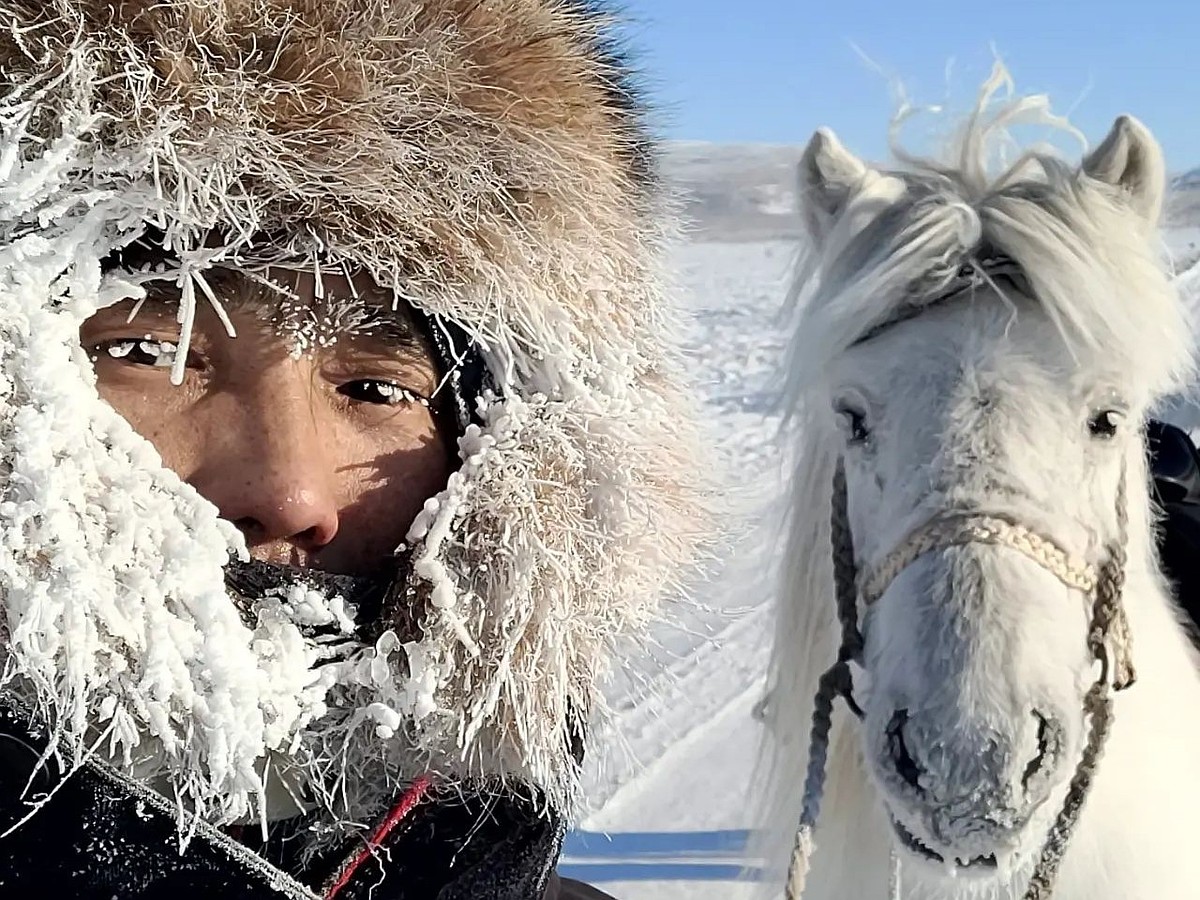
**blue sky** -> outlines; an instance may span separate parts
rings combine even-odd
[[[914,102],[949,104],[961,111],[992,67],[992,46],[1007,63],[1020,93],[1048,92],[1057,111],[1067,112],[1095,145],[1117,115],[1126,111],[1145,121],[1158,135],[1173,171],[1200,166],[1200,3],[1195,0],[1040,0],[707,0],[617,0],[633,23],[628,30],[655,101],[664,109],[667,137],[734,142],[804,143],[817,126],[829,125],[858,153],[878,159],[884,154],[886,124],[895,106],[886,75],[900,76]],[[886,74],[874,70],[858,53],[868,55]]]

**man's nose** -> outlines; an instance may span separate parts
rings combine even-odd
[[[339,527],[339,504],[335,474],[325,452],[308,392],[275,393],[225,405],[228,415],[215,415],[209,429],[209,451],[189,481],[200,493],[217,506],[221,516],[239,527],[251,547],[282,540],[305,552],[315,552],[333,541]]]

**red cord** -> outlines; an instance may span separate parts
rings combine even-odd
[[[370,857],[391,832],[412,810],[428,791],[431,785],[431,779],[424,775],[416,779],[409,787],[392,810],[371,836],[364,847],[343,870],[339,878],[325,894],[325,900],[333,900],[351,879],[363,862]]]

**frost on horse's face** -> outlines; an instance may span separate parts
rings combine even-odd
[[[857,557],[867,568],[882,561],[910,532],[946,509],[988,514],[1018,522],[1099,566],[1112,531],[1123,455],[1137,439],[1142,410],[1121,389],[1121,372],[1107,372],[1101,356],[1083,365],[1038,304],[1001,282],[887,329],[839,357],[830,381],[830,400],[844,435],[850,521]],[[1080,699],[1095,676],[1086,641],[1090,604],[1048,570],[1010,547],[973,543],[923,555],[904,568],[864,614],[865,668],[870,675],[865,728],[869,765],[902,826],[931,847],[953,848],[963,863],[1037,852],[1087,735]]]

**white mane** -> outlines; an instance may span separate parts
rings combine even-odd
[[[826,372],[853,344],[875,328],[945,296],[966,265],[1000,256],[1012,261],[1072,352],[1094,359],[1098,350],[1142,403],[1180,389],[1193,373],[1193,330],[1163,263],[1153,227],[1158,208],[1137,208],[1117,179],[1090,177],[1049,149],[1025,151],[1014,162],[996,164],[997,153],[1010,146],[1009,126],[1032,120],[1069,130],[1065,123],[1050,117],[1044,97],[993,99],[1008,78],[1000,66],[981,92],[979,102],[941,158],[918,158],[894,147],[895,167],[850,173],[854,189],[837,198],[836,211],[810,189],[804,199],[810,230],[824,232],[799,260],[790,297],[795,329],[783,379],[784,438],[792,480],[785,497],[785,544],[778,573],[779,613],[769,679],[768,736],[760,769],[762,854],[767,864],[766,895],[778,896],[801,808],[814,692],[819,677],[835,659],[839,643],[830,544],[831,483],[843,441],[829,415]],[[883,897],[891,835],[883,819],[871,824],[838,815],[839,807],[869,808],[874,790],[862,765],[857,722],[838,704],[830,743],[828,785],[816,845],[858,862],[857,882],[842,884],[843,897]],[[1147,475],[1141,458],[1130,460],[1130,569],[1163,593],[1151,536],[1153,512],[1142,488]],[[1145,631],[1164,618],[1165,604],[1133,627]],[[809,152],[837,142],[824,130],[815,136]],[[1001,897],[1009,894],[971,894],[966,886],[958,896]],[[1144,176],[1162,181],[1162,170]]]

